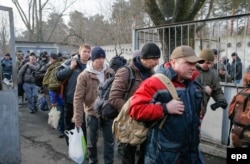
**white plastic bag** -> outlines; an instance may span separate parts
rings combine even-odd
[[[48,123],[52,128],[57,129],[60,117],[60,111],[58,111],[56,107],[52,107],[49,113],[48,114],[49,118],[48,119]]]
[[[86,154],[86,143],[85,138],[83,134],[83,132],[81,128],[76,128],[75,126],[75,128],[69,131],[67,130],[65,130],[65,134],[68,136],[69,142],[68,150],[69,156],[72,160],[78,164],[82,164],[84,161]]]

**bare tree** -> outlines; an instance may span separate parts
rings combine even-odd
[[[9,34],[9,30],[6,28],[9,27],[8,22],[6,18],[7,17],[0,17],[1,18],[0,31],[0,51],[1,49],[3,54],[7,52],[10,52],[9,42],[8,44],[10,38],[8,37],[10,37]]]
[[[72,11],[71,13],[70,11],[69,18],[68,26],[69,28],[68,35],[64,38],[64,42],[68,42],[71,44],[75,45],[79,45],[83,43],[84,43],[88,44],[89,40],[89,31],[88,22],[88,18],[84,17],[84,14],[78,11]]]
[[[49,6],[49,1],[51,0],[28,0],[28,9],[27,13],[25,12],[23,7],[20,3],[20,0],[12,0],[13,3],[17,9],[20,16],[29,34],[29,40],[32,41],[44,41],[43,34],[43,15],[46,9],[50,10],[48,9],[50,8],[45,8]],[[64,1],[60,4],[63,4],[63,7],[62,11],[58,11],[58,17],[61,18],[68,8],[76,2],[76,0],[62,0]],[[55,22],[55,26],[56,24],[58,22]],[[56,28],[56,26],[53,27]],[[54,30],[50,31],[53,32],[53,31]],[[52,35],[51,33],[50,37]],[[50,40],[50,39],[51,38],[47,39]]]
[[[47,21],[45,26],[44,24],[45,29],[43,34],[45,38],[47,38],[46,42],[63,42],[64,38],[68,35],[67,30],[68,32],[68,28],[61,16],[56,13],[50,13]]]

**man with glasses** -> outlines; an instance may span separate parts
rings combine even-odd
[[[216,103],[219,104],[217,103],[221,104],[220,107],[225,108],[227,107],[227,102],[224,96],[224,94],[220,85],[220,79],[213,68],[212,69],[214,62],[214,54],[213,50],[209,49],[205,49],[203,50],[202,50],[199,56],[201,58],[205,60],[205,62],[201,64],[197,64],[196,69],[197,69],[195,73],[194,72],[194,77],[203,85],[205,90],[205,94],[203,98],[203,103],[204,109],[202,109],[201,114],[201,120],[205,116],[207,104],[208,104],[210,97],[212,97],[215,101],[216,102],[214,106],[210,106],[212,107],[216,107]],[[211,108],[215,110],[217,108]]]

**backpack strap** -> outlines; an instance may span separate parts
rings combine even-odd
[[[126,67],[129,71],[129,82],[127,90],[125,94],[125,100],[129,99],[128,98],[128,94],[129,92],[132,88],[134,84],[135,80],[135,74],[131,67],[127,65],[124,65],[124,67]]]
[[[175,88],[171,80],[166,76],[160,73],[155,73],[157,74],[152,75],[158,78],[166,87],[168,90],[170,94],[173,98],[174,99],[179,100],[179,98]]]
[[[179,100],[179,98],[176,90],[171,80],[166,76],[160,73],[155,73],[157,74],[152,75],[156,77],[165,85],[173,99]],[[160,123],[159,128],[161,129],[167,118],[167,114]]]
[[[111,86],[114,80],[114,77],[109,77],[111,78],[106,79],[106,81],[105,81],[103,86],[101,86],[102,89],[106,89],[104,94],[102,93],[101,92],[100,97],[105,99],[108,98],[111,88]]]

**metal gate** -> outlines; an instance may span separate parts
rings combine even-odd
[[[168,61],[172,51],[176,47],[182,45],[189,45],[194,48],[197,56],[198,56],[202,49],[206,48],[217,49],[219,57],[217,61],[218,63],[222,58],[227,58],[231,64],[232,61],[231,54],[236,52],[240,58],[243,65],[242,75],[250,64],[250,31],[249,22],[250,14],[244,14],[218,18],[196,21],[179,23],[166,25],[147,28],[135,29],[133,32],[133,50],[140,49],[146,42],[153,42],[158,44],[161,49],[162,57],[160,60],[160,64],[164,63],[164,61]],[[227,110],[217,109],[215,112],[209,109],[210,106],[214,101],[210,99],[208,110],[202,124],[201,133],[202,139],[221,144],[226,146],[227,142],[229,129],[229,122],[227,112]],[[240,84],[236,84],[229,82],[221,83],[226,98],[229,103],[234,95],[242,88],[242,79]]]
[[[7,37],[5,38],[7,39],[5,43],[10,47],[10,52],[12,59],[12,80],[14,84],[14,87],[6,87],[3,83],[3,90],[0,90],[0,124],[1,128],[0,137],[0,163],[21,163],[20,150],[19,127],[18,99],[17,95],[16,74],[16,64],[15,47],[14,32],[13,13],[11,8],[0,6],[0,20],[6,23],[1,22],[0,26],[4,31]]]

